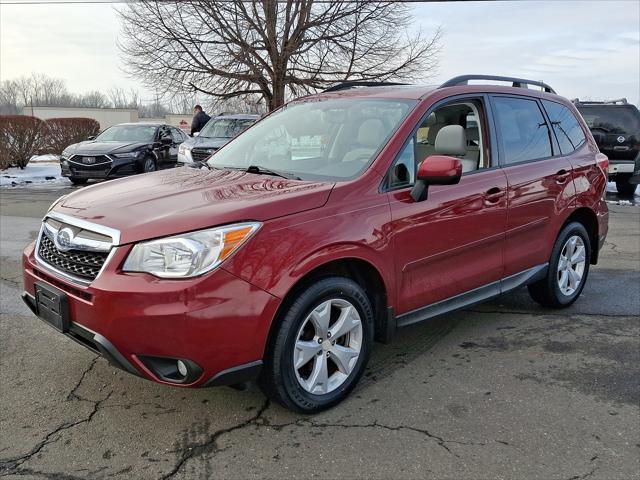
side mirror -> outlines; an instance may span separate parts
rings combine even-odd
[[[160,141],[162,145],[170,145],[173,143],[173,139],[172,138],[168,136],[163,136],[165,137],[161,137]]]
[[[201,132],[194,132],[193,135],[193,137],[197,137],[200,133]]]
[[[426,158],[421,164],[418,169],[416,182],[411,192],[411,196],[415,202],[426,200],[428,192],[428,185],[450,185],[459,183],[462,173],[462,163],[460,159],[442,155],[433,155]]]
[[[86,140],[93,140],[97,137],[94,135],[90,135],[92,136],[88,136]]]

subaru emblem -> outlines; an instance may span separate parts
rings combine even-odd
[[[73,245],[73,241],[74,235],[73,231],[69,228],[63,228],[57,232],[54,238],[54,243],[57,249],[61,251],[66,252],[72,249]]]
[[[617,139],[618,143],[624,143],[626,139],[625,138],[624,136],[619,136]]]

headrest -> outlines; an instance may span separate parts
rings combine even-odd
[[[386,133],[383,122],[379,119],[373,118],[364,121],[360,126],[358,132],[358,143],[363,146],[374,148],[378,147],[382,141],[386,137]]]
[[[444,123],[433,123],[435,124],[429,126],[429,129],[427,137],[428,142],[430,145],[434,145],[437,137],[437,135],[442,128],[446,126],[446,124]]]
[[[459,125],[449,125],[442,128],[438,133],[435,142],[435,149],[437,154],[455,156],[465,156],[467,144],[466,143],[465,131],[463,127]]]
[[[469,127],[465,129],[466,140],[469,141],[479,141],[479,128],[477,127]]]

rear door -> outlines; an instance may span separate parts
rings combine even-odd
[[[568,157],[562,156],[540,103],[537,99],[523,96],[494,95],[491,100],[498,140],[500,159],[508,184],[508,206],[504,260],[505,266],[504,276],[509,277],[548,263],[553,244],[568,210],[572,209],[576,191],[572,179],[572,165]]]
[[[389,173],[389,198],[392,218],[395,265],[398,289],[396,311],[400,325],[423,319],[424,307],[484,286],[494,289],[490,292],[483,288],[483,295],[497,294],[503,271],[503,252],[506,221],[506,176],[495,160],[488,130],[486,100],[483,96],[473,97],[459,97],[441,107],[448,108],[453,104],[474,106],[475,113],[458,117],[460,124],[470,131],[479,129],[479,141],[469,136],[468,150],[470,156],[479,154],[475,170],[464,173],[458,185],[430,186],[427,200],[415,203],[410,194],[415,177],[416,166],[424,160],[424,156],[436,153],[424,148],[435,135],[432,129],[442,127],[432,119],[442,116],[438,107],[420,123],[393,164]]]

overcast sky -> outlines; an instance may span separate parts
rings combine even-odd
[[[414,4],[415,26],[429,32],[441,25],[444,33],[438,81],[466,73],[500,74],[544,80],[564,96],[596,99],[626,97],[635,104],[640,103],[640,1],[551,1],[457,2]],[[150,100],[153,94],[123,73],[116,44],[119,28],[115,8],[124,8],[105,4],[9,5],[0,0],[0,79],[7,79],[38,72],[65,79],[70,91],[106,90],[114,85],[139,89],[144,100]]]

